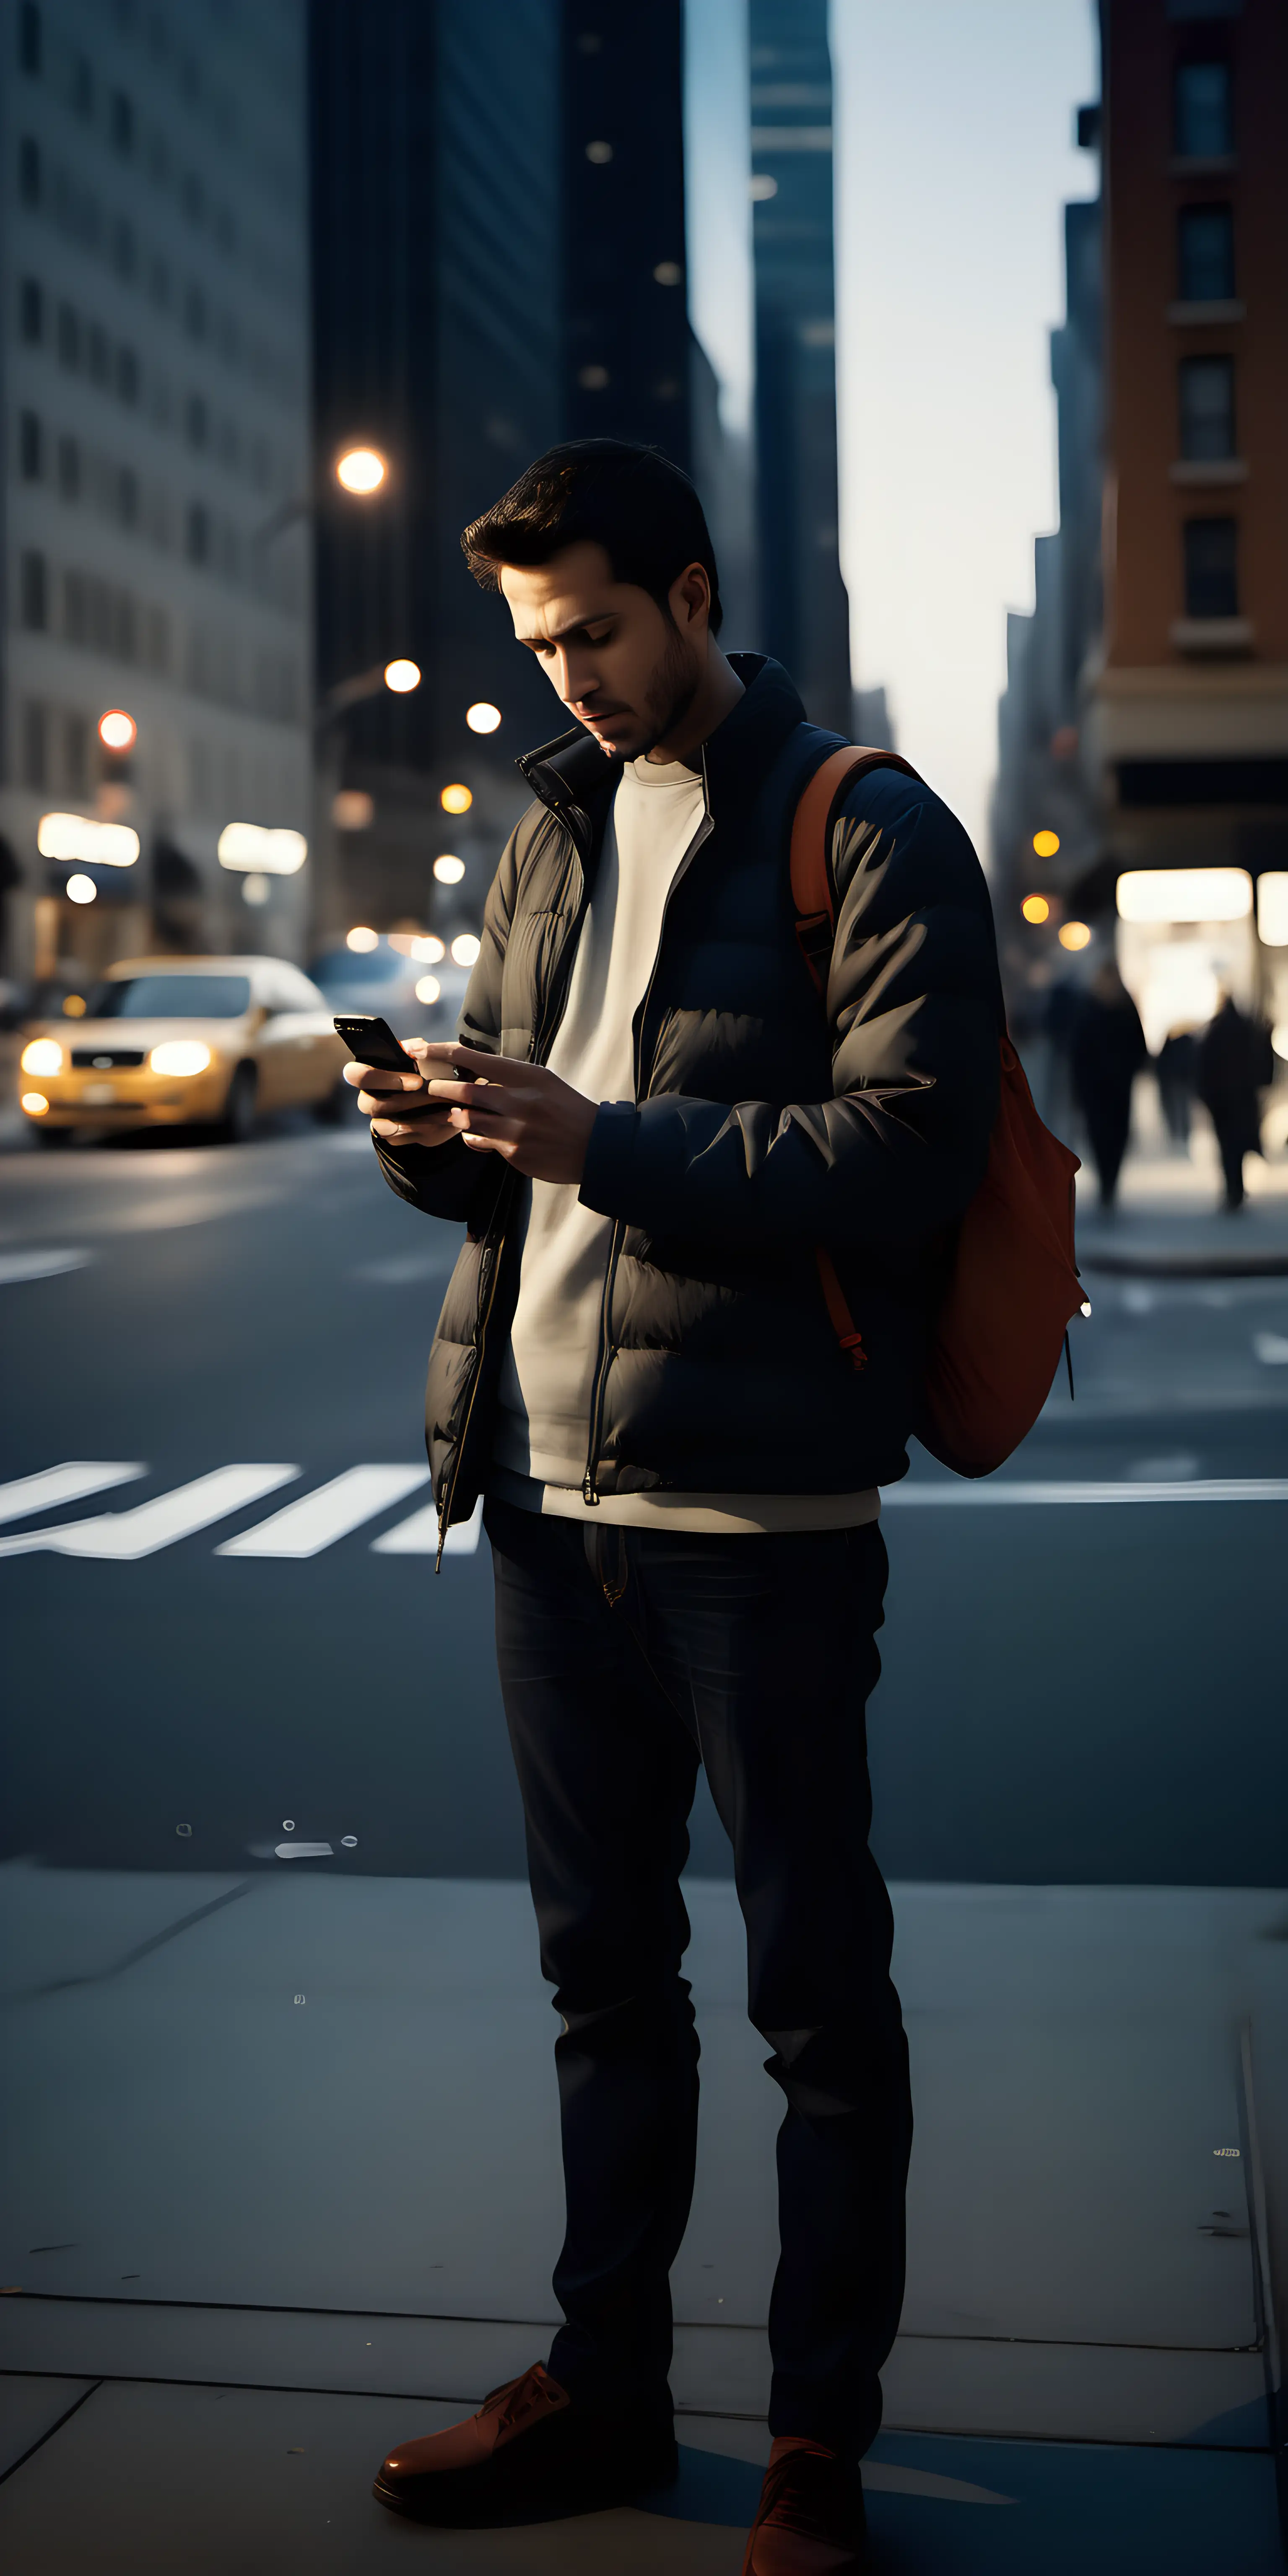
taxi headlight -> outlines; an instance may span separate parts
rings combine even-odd
[[[212,1061],[211,1050],[201,1042],[192,1040],[176,1040],[163,1043],[152,1049],[149,1058],[150,1069],[161,1075],[187,1077],[198,1075],[208,1069]]]
[[[56,1040],[46,1037],[33,1040],[23,1049],[20,1061],[22,1070],[33,1075],[50,1076],[59,1074],[64,1070],[65,1062],[64,1050]]]

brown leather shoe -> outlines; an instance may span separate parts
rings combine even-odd
[[[539,2363],[515,2380],[491,2392],[475,2415],[440,2432],[399,2445],[382,2464],[372,2490],[379,2502],[411,2518],[445,2527],[486,2527],[558,2518],[601,2510],[675,2479],[679,2466],[673,2430],[665,2418],[643,2422],[602,2417],[579,2407]]]
[[[774,2441],[743,2566],[743,2576],[858,2576],[870,2566],[861,2484],[858,2473],[847,2468],[834,2451],[805,2439],[781,2436]]]

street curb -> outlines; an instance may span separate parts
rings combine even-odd
[[[1113,1275],[1179,1279],[1192,1278],[1288,1277],[1288,1250],[1234,1251],[1227,1255],[1212,1252],[1100,1250],[1095,1248],[1078,1252],[1078,1270]]]

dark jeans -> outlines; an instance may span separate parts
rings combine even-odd
[[[562,1521],[489,1500],[484,1512],[495,1566],[498,1662],[522,1795],[542,1960],[564,2026],[556,2044],[568,2225],[553,2283],[566,2320],[551,2349],[550,2370],[587,2405],[668,2412],[672,2324],[668,2276],[689,2217],[696,2147],[698,2046],[683,1960],[690,1929],[679,1886],[699,1760],[730,1838],[747,1937],[750,2017],[773,2051],[766,2065],[787,2099],[777,2147],[781,2254],[771,2300],[772,2432],[811,2435],[859,2457],[880,2427],[879,2371],[895,2336],[905,2280],[903,2198],[912,2133],[907,2048],[890,1968],[893,1927],[888,1895],[867,1843],[871,1812],[863,1707],[874,1683],[887,1558],[879,1529],[727,1538]]]

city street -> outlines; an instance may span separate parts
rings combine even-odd
[[[7,1153],[0,1272],[12,1363],[0,1571],[11,1678],[1,1878],[14,2087],[0,2260],[11,2301],[1,2362],[31,2399],[33,2439],[107,2377],[46,2458],[75,2438],[86,2500],[156,2436],[154,2379],[282,2391],[296,2455],[353,2461],[302,2513],[266,2479],[260,2536],[275,2568],[311,2567],[323,2524],[340,2565],[368,2566],[360,2471],[370,2448],[522,2367],[544,2337],[560,2195],[547,2014],[533,1953],[519,1819],[492,1662],[487,1544],[464,1529],[433,1576],[436,1528],[419,1431],[423,1359],[455,1239],[392,1198],[357,1121],[335,1133],[285,1121],[241,1149],[188,1143]],[[961,1485],[923,1456],[885,1505],[892,1573],[884,1677],[870,1714],[878,1850],[892,1883],[918,2100],[907,2304],[868,2488],[909,2568],[1071,2568],[1122,2472],[1124,2529],[1153,2514],[1149,2444],[1164,2441],[1182,2484],[1158,2490],[1200,2569],[1218,2532],[1240,2576],[1275,2564],[1265,2427],[1265,2204],[1282,2205],[1287,2129],[1281,1556],[1288,1511],[1288,1205],[1276,1165],[1236,1238],[1202,1213],[1207,1184],[1147,1164],[1116,1226],[1084,1225],[1091,1318],[1076,1335],[1076,1402],[1061,1379],[1026,1450],[988,1485]],[[741,1944],[725,1844],[701,1787],[689,1879],[706,2107],[696,2203],[677,2273],[676,2399],[692,2430],[672,2525],[694,2568],[724,2568],[762,2456],[776,2102],[742,2006]],[[227,2438],[240,2482],[271,2418],[203,2420],[197,2396],[168,2433],[200,2485]],[[34,2472],[12,2486],[11,2546],[34,2554],[44,2489]],[[613,2545],[623,2566],[654,2563],[629,2515]],[[1071,2434],[1092,2445],[1068,2488],[1055,2464]],[[487,2566],[581,2565],[565,2553],[489,2558]],[[1196,1277],[1197,1258],[1284,1267]]]

